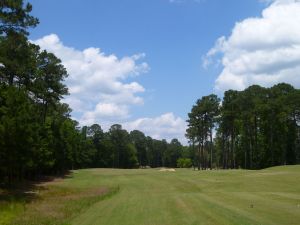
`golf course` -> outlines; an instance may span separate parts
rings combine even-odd
[[[0,225],[300,225],[300,0],[156,0],[92,1],[24,0],[0,0]]]
[[[135,224],[144,225],[223,225],[227,224],[234,225],[298,225],[300,220],[300,166],[282,166],[259,170],[228,170],[194,171],[190,169],[178,169],[174,171],[161,169],[134,169],[130,170],[118,169],[90,169],[74,171],[64,179],[54,179],[53,181],[36,184],[31,191],[27,191],[27,195],[16,197],[12,196],[0,197],[0,224],[24,224],[28,225],[55,224],[96,225],[131,225]],[[3,192],[1,196],[6,196]]]

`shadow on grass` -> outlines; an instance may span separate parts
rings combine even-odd
[[[39,198],[38,194],[39,192],[47,189],[47,187],[42,185],[41,184],[54,181],[58,179],[68,179],[73,177],[73,176],[72,172],[68,172],[63,175],[57,176],[44,176],[40,177],[37,179],[29,181],[30,180],[19,181],[21,182],[15,182],[11,185],[0,185],[0,207],[6,204],[12,203],[23,203],[21,204],[29,203]]]
[[[60,182],[65,179],[72,178],[72,174],[70,173],[59,177],[44,177],[38,181],[24,183],[16,186],[12,189],[8,189],[4,190],[0,193],[0,225],[5,224],[21,225],[19,224],[33,225],[68,224],[74,217],[78,215],[84,210],[88,208],[96,202],[104,200],[113,196],[119,192],[120,187],[93,187],[79,188],[75,186],[68,186],[60,185]],[[1,209],[7,212],[2,213]]]

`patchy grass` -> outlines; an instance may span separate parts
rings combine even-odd
[[[100,225],[104,224],[117,225],[236,225],[299,225],[300,217],[300,166],[285,166],[256,171],[236,170],[195,171],[187,169],[178,169],[174,172],[160,173],[159,169],[131,170],[103,169],[92,169],[75,171],[70,179],[59,180],[42,185],[37,186],[34,197],[29,201],[24,201],[17,199],[11,201],[12,207],[3,204],[3,200],[0,201],[5,212],[5,217],[0,216],[0,224],[24,224],[28,225],[35,224],[49,224]]]
[[[12,202],[6,203],[1,202],[0,205],[0,225],[2,225],[9,224],[15,217],[17,215],[23,212],[24,210],[25,204],[20,203],[13,200],[10,201]]]
[[[109,188],[105,187],[80,187],[65,185],[66,180],[60,179],[56,179],[53,181],[32,185],[31,189],[23,189],[11,192],[6,192],[2,190],[0,201],[0,225],[12,224],[13,225],[41,225],[45,224],[50,225],[50,224],[61,225],[70,224],[70,220],[94,203],[109,197],[116,193],[119,189],[116,187]]]
[[[35,195],[32,191],[34,188],[32,184],[30,183],[21,183],[23,184],[19,184],[15,187],[9,190],[5,189],[0,189],[0,225],[10,224],[8,223],[14,219],[17,215],[21,214],[25,210],[25,206],[35,197]]]

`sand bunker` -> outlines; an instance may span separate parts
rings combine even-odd
[[[165,171],[170,172],[175,172],[176,170],[172,168],[162,168],[158,171],[167,172]]]

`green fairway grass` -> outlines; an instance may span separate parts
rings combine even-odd
[[[255,171],[232,170],[195,171],[188,169],[178,169],[174,172],[163,172],[156,169],[123,170],[115,169],[90,169],[74,171],[70,178],[44,184],[36,190],[37,198],[27,203],[20,201],[6,201],[0,200],[0,224],[63,224],[86,225],[167,225],[235,225],[300,225],[300,166],[284,166]]]

